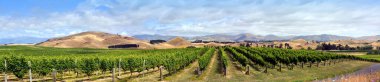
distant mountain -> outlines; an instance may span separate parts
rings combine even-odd
[[[169,40],[178,37],[176,36],[172,36],[158,35],[149,35],[143,34],[145,35],[137,35],[131,36],[142,40],[156,40],[161,39],[159,40],[164,40],[168,41]]]
[[[189,37],[184,37],[184,39],[186,39],[190,41],[198,40],[211,41],[236,41],[253,40],[288,40],[294,37],[292,36],[282,36],[268,35],[264,36],[260,35],[256,35],[249,33],[242,33],[244,34],[233,35],[221,34],[207,35],[203,36]],[[177,36],[172,36],[154,35],[136,35],[132,37],[134,37],[143,40],[153,40],[158,39],[169,40],[174,38]]]
[[[147,40],[155,40],[159,39],[168,41],[177,37],[180,37],[184,39],[192,41],[197,40],[213,41],[234,41],[234,38],[237,36],[230,35],[217,34],[213,35],[209,35],[201,36],[191,37],[175,36],[158,35],[135,35],[132,37],[138,38],[136,39]]]
[[[30,37],[15,37],[13,38],[0,38],[0,44],[30,44],[28,43],[32,44],[37,43],[44,41],[48,40],[46,39],[48,38],[44,38]]]
[[[236,36],[239,37],[235,39],[235,41],[239,41],[250,40],[288,40],[292,38],[292,36],[283,36],[269,35],[264,36],[260,35],[255,35],[247,33],[243,34],[240,34]]]
[[[264,36],[264,39],[267,40],[288,40],[292,38],[294,38],[294,36],[281,36],[271,35],[268,35]]]
[[[302,39],[310,41],[310,40],[319,41],[326,41],[341,40],[351,40],[355,39],[355,38],[344,36],[331,35],[325,34],[321,34],[323,35],[313,35],[301,36],[297,36],[291,39],[294,39],[292,40],[297,39]]]
[[[253,40],[285,40],[290,38],[286,36],[286,37],[271,35],[262,36],[260,35],[256,35],[248,33],[242,33],[244,34],[232,35],[228,35],[218,34],[212,35],[200,36],[192,38],[193,39],[198,40],[215,41],[236,41]]]
[[[341,36],[325,34],[317,35],[296,36],[285,36],[267,35],[264,36],[260,35],[256,35],[249,33],[244,33],[242,34],[234,35],[218,34],[201,36],[191,37],[185,37],[185,39],[192,41],[196,40],[213,41],[235,41],[254,40],[292,40],[303,39],[309,41],[313,40],[316,41],[325,41],[344,40],[362,40],[375,41],[380,40],[380,35],[374,36],[367,36],[356,38],[345,36]],[[177,36],[173,36],[155,35],[136,35],[132,37],[144,40],[151,40],[158,39],[169,40],[174,38]]]
[[[236,39],[233,40],[238,41],[251,40],[258,40],[262,39],[263,36],[250,34],[251,33],[246,33],[242,34],[236,35]]]
[[[191,40],[197,40],[212,41],[235,41],[234,38],[237,38],[235,36],[231,35],[215,34],[213,35],[199,36],[191,38]]]
[[[376,41],[380,40],[380,35],[376,35],[378,36],[366,36],[356,38],[359,40],[365,40],[372,41]]]

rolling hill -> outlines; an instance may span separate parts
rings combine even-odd
[[[175,38],[176,38],[176,36],[172,36],[158,35],[159,34],[153,35],[149,35],[146,34],[142,35],[137,35],[131,36],[142,40],[160,40],[158,39],[163,40],[169,40]]]
[[[129,37],[118,35],[101,32],[95,32],[89,31],[91,32],[84,32],[68,36],[50,39],[44,42],[37,44],[39,46],[53,47],[68,48],[109,48],[107,47],[112,45],[127,44],[139,44],[140,47],[138,47],[143,49],[152,48],[152,46],[147,42],[133,38],[134,37]]]
[[[187,47],[192,43],[190,42],[185,39],[181,37],[177,37],[175,38],[170,40],[166,43],[177,47]]]

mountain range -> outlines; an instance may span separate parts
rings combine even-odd
[[[188,40],[196,40],[215,41],[235,41],[254,40],[292,40],[303,39],[309,41],[325,41],[344,40],[360,40],[375,41],[380,40],[380,35],[374,36],[370,36],[356,37],[342,36],[326,34],[317,35],[313,35],[295,36],[284,36],[268,35],[262,36],[264,35],[256,35],[249,33],[244,33],[242,34],[234,35],[218,34],[201,36],[191,37],[184,37]],[[148,40],[153,40],[157,39],[168,40],[177,36],[172,36],[154,35],[136,35],[132,37],[134,37],[139,39]]]
[[[159,35],[155,34],[157,35],[149,35],[145,34],[143,35],[139,35],[131,36],[142,40],[160,40],[158,39],[163,40],[168,40],[178,37],[176,36],[171,36]]]
[[[135,35],[130,37],[132,37],[141,40],[155,40],[159,39],[167,41],[177,37],[182,37],[187,40],[193,41],[195,40],[214,41],[235,41],[254,40],[293,40],[302,39],[310,41],[314,40],[315,41],[325,41],[344,40],[361,40],[372,41],[376,41],[380,40],[380,35],[372,36],[354,37],[344,36],[332,35],[328,34],[314,35],[294,36],[287,36],[267,35],[257,35],[249,33],[244,33],[235,35],[221,34],[217,34],[201,36],[191,37],[176,36],[164,35],[154,34],[156,35]],[[25,37],[17,37],[13,38],[0,38],[0,44],[6,44],[15,43],[17,44],[22,43],[20,44],[27,43],[37,43],[42,42],[48,40],[47,38],[26,37]]]
[[[344,36],[331,35],[325,34],[321,34],[323,35],[314,35],[302,36],[298,36],[291,38],[294,39],[303,39],[307,40],[322,41],[327,41],[342,40],[359,40],[357,39],[352,37]]]
[[[32,44],[41,42],[47,40],[47,38],[43,38],[31,37],[13,37],[11,38],[0,38],[0,44]]]

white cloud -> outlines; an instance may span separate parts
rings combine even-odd
[[[151,0],[147,1],[143,0],[111,0],[107,1],[95,0],[89,0],[78,5],[77,9],[67,12],[52,12],[49,16],[22,17],[0,16],[0,34],[12,34],[12,36],[25,36],[48,37],[55,37],[85,31],[100,31],[123,34],[123,35],[148,34],[156,34],[175,35],[192,36],[223,33],[237,34],[240,33],[250,33],[266,35],[268,34],[283,35],[300,35],[323,34],[331,34],[353,36],[378,35],[380,31],[380,5],[369,5],[370,0],[304,0],[289,1],[275,0],[250,0],[232,1],[194,0],[178,0],[174,1],[170,0]]]

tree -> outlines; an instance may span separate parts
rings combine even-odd
[[[283,48],[283,44],[281,43],[279,46],[279,48]]]
[[[351,50],[351,48],[347,45],[345,45],[344,49],[347,50]]]

